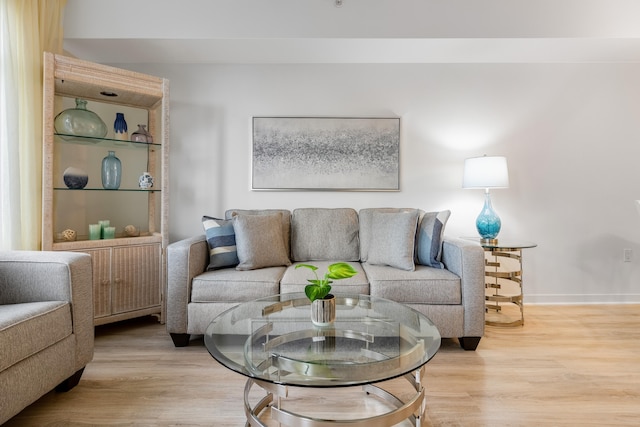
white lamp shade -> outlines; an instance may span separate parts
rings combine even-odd
[[[509,187],[508,167],[506,158],[502,156],[483,156],[481,157],[469,158],[465,160],[464,166],[463,183],[462,187],[470,189],[507,188]]]

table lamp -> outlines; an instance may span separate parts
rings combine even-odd
[[[484,205],[476,220],[476,227],[482,239],[482,243],[497,244],[497,237],[501,228],[501,221],[498,215],[492,207],[489,190],[492,188],[508,188],[509,184],[507,162],[505,157],[499,156],[484,156],[465,159],[464,169],[463,182],[462,187],[466,189],[485,189],[485,200]]]

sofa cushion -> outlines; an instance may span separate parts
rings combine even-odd
[[[239,264],[237,253],[234,228],[233,227],[233,219],[229,220],[220,219],[203,215],[202,220],[209,249],[209,264],[207,268],[209,270],[235,266]]]
[[[47,348],[72,334],[72,324],[70,304],[65,301],[48,301],[44,302],[37,302],[0,305],[0,343],[5,343],[0,346],[0,372],[13,365]]]
[[[425,213],[422,217],[418,228],[417,241],[417,259],[419,264],[441,269],[445,266],[441,263],[442,251],[442,242],[445,226],[450,214],[449,210],[438,212],[431,212]]]
[[[416,265],[415,271],[405,271],[386,266],[363,264],[364,269],[368,277],[370,285],[370,295],[390,299],[397,302],[411,304],[461,304],[461,282],[458,276],[445,269],[438,269],[420,265]]]
[[[239,263],[236,267],[237,270],[248,270],[279,266],[287,266],[291,264],[285,247],[284,238],[281,226],[282,222],[282,212],[268,215],[238,215],[234,217],[233,224],[236,240],[237,252]]]
[[[358,214],[354,209],[348,208],[327,209],[323,208],[304,208],[294,210],[291,221],[292,259],[298,261],[335,260],[354,261],[359,261],[359,227]]]
[[[421,212],[417,209],[411,208],[368,208],[359,210],[359,222],[360,228],[359,232],[360,248],[360,262],[367,262],[369,257],[369,252],[373,230],[372,224],[373,220],[373,214],[377,212],[387,213],[408,212]]]
[[[347,293],[352,294],[369,294],[369,283],[366,275],[360,263],[358,262],[348,262],[358,272],[356,275],[346,279],[334,280],[332,286],[331,294]],[[297,262],[287,268],[280,282],[280,293],[303,292],[305,287],[308,283],[307,279],[314,279],[315,277],[309,269],[303,268],[296,269]],[[312,264],[318,267],[317,274],[321,279],[327,271],[328,266],[332,263],[340,261],[314,261]]]
[[[240,271],[230,268],[204,272],[192,280],[191,302],[197,303],[208,302],[241,302],[278,294],[279,290],[279,283],[285,271],[286,267],[280,266],[244,271]]]
[[[225,219],[231,219],[235,216],[240,214],[245,215],[270,215],[278,213],[281,213],[282,225],[282,231],[284,238],[286,252],[289,257],[291,253],[290,240],[291,218],[291,213],[289,210],[279,209],[258,209],[254,210],[238,209],[230,209],[225,212]]]
[[[418,215],[418,211],[410,211],[408,212],[374,212],[372,216],[371,227],[371,237],[369,247],[367,263],[381,265],[386,265],[404,270],[413,271],[415,268],[414,257],[414,253]]]

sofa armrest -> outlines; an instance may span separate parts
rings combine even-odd
[[[480,245],[476,242],[444,236],[443,245],[442,261],[446,269],[461,277],[462,303],[464,307],[464,323],[465,337],[483,337],[485,321],[485,272],[484,251]]]
[[[94,340],[92,267],[91,256],[85,253],[44,251],[1,251],[0,256],[0,304],[8,304],[47,301],[66,301],[70,302],[73,325],[73,332],[76,337],[76,370],[84,367],[93,357]]]
[[[167,275],[168,279],[166,324],[166,328],[169,333],[187,334],[188,313],[187,309],[190,301],[192,282],[193,278],[206,271],[209,260],[208,246],[204,234],[175,242],[167,246]]]

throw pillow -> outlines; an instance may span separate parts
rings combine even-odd
[[[417,258],[419,264],[442,269],[444,266],[441,261],[442,249],[442,240],[446,223],[450,215],[450,211],[447,210],[439,212],[431,212],[425,213],[421,221],[418,229],[417,244]]]
[[[386,265],[400,269],[410,271],[415,270],[414,256],[415,240],[417,224],[419,215],[417,211],[411,212],[374,212],[372,216],[371,229],[371,239],[368,252],[368,258],[367,262],[371,264]]]
[[[235,269],[239,270],[250,270],[268,267],[291,265],[285,246],[282,228],[282,213],[268,215],[236,215],[233,224],[236,237],[236,243],[239,263]]]
[[[209,264],[206,270],[213,270],[228,267],[232,267],[238,265],[239,261],[237,256],[235,235],[233,225],[233,220],[225,220],[207,216],[203,216],[202,220],[209,249]]]

